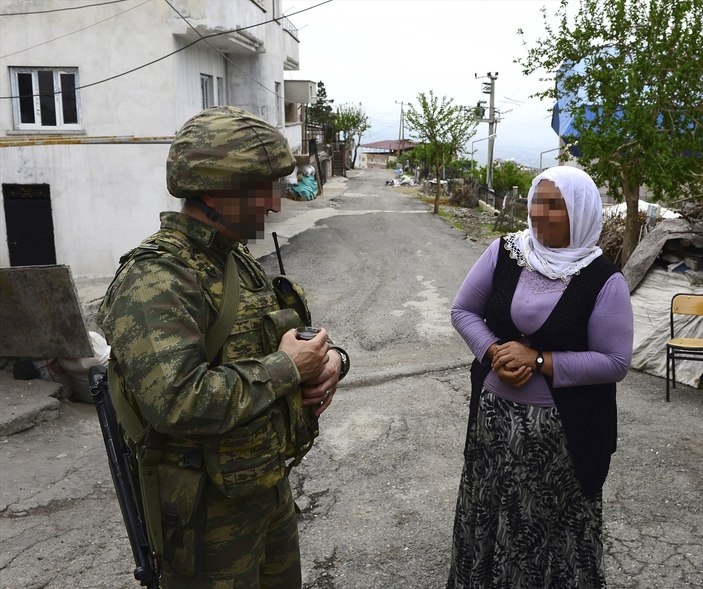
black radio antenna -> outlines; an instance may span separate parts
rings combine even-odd
[[[281,253],[278,241],[278,237],[276,232],[272,232],[272,236],[274,241],[276,253],[278,260],[281,275],[285,275],[285,271],[283,265]]]

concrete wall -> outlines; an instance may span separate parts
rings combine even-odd
[[[381,153],[361,152],[359,156],[360,161],[359,168],[385,168],[390,158],[395,159],[395,156]]]
[[[201,110],[200,73],[223,78],[227,87],[226,102],[245,108],[275,124],[277,108],[283,111],[283,69],[297,68],[298,43],[278,22],[269,22],[240,33],[208,38],[140,70],[79,90],[81,128],[77,131],[14,129],[12,100],[0,100],[0,182],[4,184],[49,184],[57,263],[70,265],[74,276],[105,276],[114,273],[119,257],[158,227],[158,211],[179,209],[180,201],[168,195],[165,186],[165,162],[169,145],[154,143],[120,143],[121,138],[171,137],[189,117]],[[9,68],[14,66],[78,68],[79,84],[85,86],[138,67],[184,47],[199,37],[165,2],[129,2],[34,15],[3,17],[0,24],[0,96],[11,96]],[[202,35],[263,23],[272,19],[273,0],[181,0],[176,7]],[[65,8],[65,0],[3,0],[3,13]],[[18,145],[19,140],[44,138],[48,135],[68,139],[105,137],[106,144]],[[0,266],[10,266],[4,206],[0,208]],[[282,126],[294,149],[300,149],[300,125]],[[274,96],[275,82],[280,82],[280,97]]]
[[[113,273],[121,255],[135,246],[146,236],[158,228],[160,210],[178,210],[181,202],[169,195],[165,188],[165,160],[169,145],[123,145],[55,145],[0,149],[0,165],[3,184],[49,184],[57,263],[70,265],[74,276],[103,276]],[[4,208],[0,208],[0,221],[2,245],[0,249],[0,266],[7,267],[10,263],[5,230],[6,226]]]

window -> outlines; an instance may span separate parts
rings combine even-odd
[[[301,122],[301,118],[300,113],[303,106],[295,103],[290,102],[286,102],[284,106],[285,112],[285,120],[286,124],[297,123]]]
[[[10,68],[15,129],[50,129],[77,130],[81,129],[79,115],[80,106],[78,92],[78,68]]]
[[[210,75],[202,74],[200,75],[201,81],[202,109],[214,106],[214,98],[213,77]]]
[[[226,104],[226,99],[224,81],[224,77],[217,77],[217,103],[220,107]]]

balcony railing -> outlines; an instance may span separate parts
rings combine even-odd
[[[287,17],[283,16],[277,19],[282,26],[284,30],[288,32],[295,40],[299,42],[298,34],[298,30]]]

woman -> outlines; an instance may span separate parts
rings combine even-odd
[[[457,504],[448,589],[489,588],[605,588],[602,536],[601,491],[616,442],[615,382],[625,378],[631,359],[633,322],[628,288],[622,274],[603,255],[597,244],[602,224],[601,198],[594,182],[584,171],[564,166],[547,169],[534,179],[528,197],[528,229],[494,241],[469,272],[452,306],[452,322],[475,356],[471,371],[472,390],[464,465]]]

